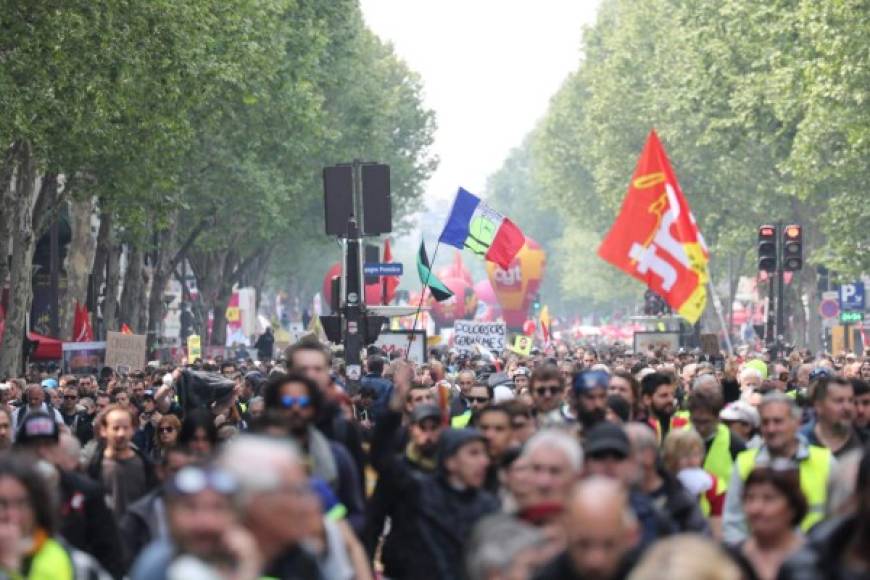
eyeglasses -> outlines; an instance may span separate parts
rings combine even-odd
[[[189,495],[196,494],[208,489],[212,490],[224,495],[231,495],[239,489],[235,478],[227,472],[217,469],[205,469],[193,466],[189,466],[180,470],[170,482],[166,490],[175,495]]]
[[[467,397],[468,401],[472,403],[480,403],[485,404],[489,402],[489,397],[473,397],[469,396],[471,397]]]
[[[535,389],[536,393],[541,396],[554,395],[558,395],[563,389],[559,386],[543,386]]]
[[[303,409],[309,407],[311,403],[310,397],[306,396],[295,397],[293,396],[286,395],[281,398],[281,403],[284,408],[290,408],[298,406],[298,407]]]
[[[158,433],[171,433],[175,432],[175,428],[173,427],[162,427],[158,428]]]

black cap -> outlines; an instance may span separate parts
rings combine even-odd
[[[23,420],[18,429],[16,442],[20,444],[24,444],[36,441],[52,441],[57,442],[59,439],[59,427],[54,418],[45,413],[40,412],[28,414]]]
[[[615,454],[627,459],[631,454],[631,446],[628,437],[623,428],[615,424],[608,422],[604,422],[595,426],[586,434],[584,446],[584,450],[587,456],[592,457],[599,455],[610,454]]]
[[[460,428],[458,429],[447,429],[442,432],[439,439],[438,454],[439,466],[443,467],[444,461],[455,454],[464,446],[475,441],[485,441],[481,432],[476,429],[470,428]]]
[[[434,419],[440,422],[442,418],[442,414],[440,408],[433,404],[423,404],[416,407],[411,414],[411,422],[415,424],[423,421],[427,419]]]

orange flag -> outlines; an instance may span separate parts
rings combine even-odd
[[[696,323],[706,306],[706,295],[708,251],[659,138],[653,129],[649,136],[640,157],[618,217],[598,250],[600,257],[644,283],[663,298],[670,306],[691,323]]]

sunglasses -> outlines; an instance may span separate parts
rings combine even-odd
[[[174,495],[190,495],[199,493],[206,490],[212,490],[224,495],[231,495],[237,491],[238,485],[234,477],[228,473],[217,469],[204,469],[192,466],[188,466],[179,471],[171,481],[167,490]]]
[[[74,400],[78,399],[78,396],[76,395],[65,395],[64,394],[63,399],[68,400]]]
[[[159,433],[171,433],[175,432],[175,428],[173,427],[160,427],[158,430]]]
[[[553,395],[557,395],[561,393],[562,388],[558,386],[552,386],[548,387],[540,387],[535,389],[536,393],[541,396]]]
[[[282,407],[287,408],[292,408],[297,406],[303,409],[309,407],[311,403],[310,397],[306,396],[295,397],[293,396],[286,395],[281,398]]]
[[[489,397],[467,397],[468,401],[474,403],[482,403],[484,404],[489,402]]]

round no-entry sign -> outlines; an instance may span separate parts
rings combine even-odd
[[[819,313],[821,317],[827,319],[832,318],[836,318],[839,314],[840,309],[837,300],[825,299],[820,302],[819,309]]]

